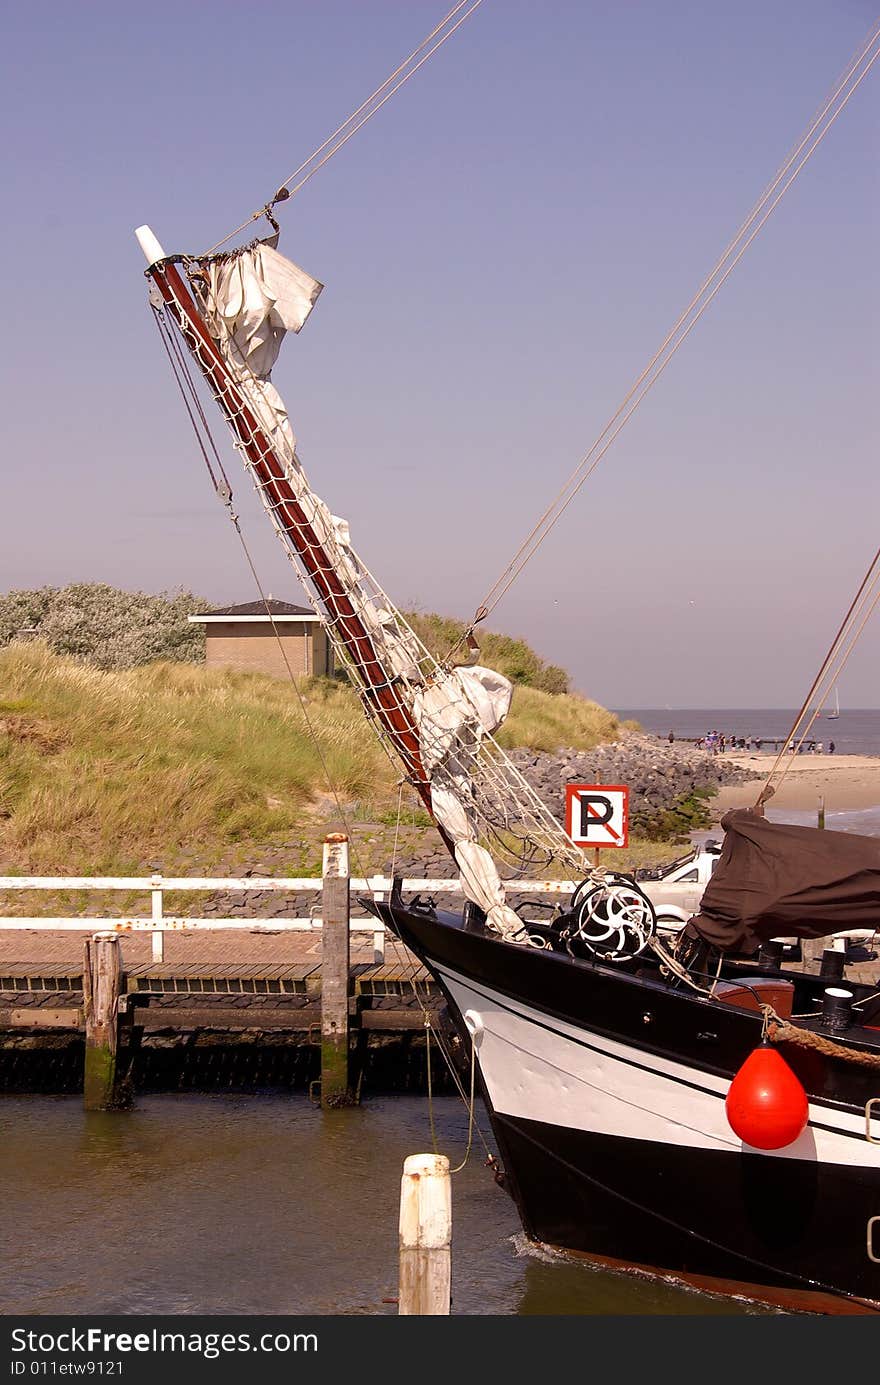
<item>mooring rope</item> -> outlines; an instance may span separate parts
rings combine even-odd
[[[829,1057],[837,1058],[862,1066],[880,1069],[880,1055],[857,1050],[833,1041],[810,1030],[803,1029],[791,1024],[777,1014],[771,1005],[763,1004],[761,1008],[765,1034],[774,1043],[789,1042],[797,1045],[814,1049]]]
[[[450,1170],[451,1175],[463,1170],[468,1162],[472,1146],[474,1129],[475,1082],[476,1066],[476,1054],[475,1047],[472,1041],[471,1048],[470,1073],[470,1089],[468,1103],[468,1136],[464,1156],[460,1164]]]
[[[466,1105],[469,1114],[467,1143],[464,1157],[461,1163],[449,1172],[456,1173],[463,1170],[470,1156],[475,1130],[485,1151],[487,1167],[495,1167],[497,1161],[475,1116],[476,1055],[472,1045],[471,1052],[470,1079],[470,1096],[466,1094],[452,1057],[447,1051],[438,1031],[434,1027],[429,1012],[425,1008],[423,1012],[426,1036],[427,1056],[426,1062],[427,1092],[429,1119],[434,1154],[438,1153],[433,1104],[433,1092],[430,1044],[432,1034],[443,1057],[453,1082],[462,1101]]]

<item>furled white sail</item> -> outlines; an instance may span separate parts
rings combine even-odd
[[[275,249],[271,238],[231,255],[209,260],[205,266],[209,287],[210,318],[208,323],[213,335],[235,347],[241,361],[261,380],[268,379],[287,331],[300,332],[324,286]]]
[[[522,929],[521,919],[506,905],[504,887],[490,853],[477,842],[480,832],[479,814],[475,805],[471,768],[478,758],[482,739],[499,728],[509,711],[512,693],[510,681],[495,671],[478,666],[467,666],[442,673],[425,687],[414,690],[412,711],[418,730],[422,763],[430,781],[431,799],[436,818],[452,838],[464,893],[485,911],[489,924],[506,937],[514,938]]]
[[[239,406],[221,390],[216,396],[238,438],[248,439],[245,457],[270,519],[292,558],[339,657],[358,688],[367,714],[376,722],[386,748],[401,755],[414,782],[429,792],[432,811],[452,846],[465,895],[485,911],[490,926],[507,938],[527,941],[520,918],[508,907],[495,855],[516,869],[526,860],[560,861],[577,870],[583,859],[550,812],[503,753],[493,736],[509,711],[512,689],[507,679],[486,667],[440,667],[352,548],[347,521],[333,515],[311,488],[296,453],[295,439],[284,405],[269,378],[285,333],[302,328],[320,292],[321,284],[278,253],[272,239],[230,254],[187,263],[189,280],[215,345],[254,422],[248,423]],[[273,467],[281,467],[284,488],[295,500],[298,517],[279,496],[278,483],[258,471],[270,445]],[[313,568],[316,542],[320,546],[323,578],[319,584],[302,557],[307,552]]]

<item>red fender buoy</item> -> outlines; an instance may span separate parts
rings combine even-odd
[[[766,1041],[749,1055],[732,1081],[725,1103],[727,1119],[734,1132],[744,1143],[759,1149],[778,1149],[792,1143],[804,1129],[808,1118],[808,1099],[802,1084],[778,1051]]]

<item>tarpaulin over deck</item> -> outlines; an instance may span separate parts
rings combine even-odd
[[[716,869],[702,896],[699,912],[690,921],[687,929],[724,951],[751,952],[774,937],[818,938],[847,929],[880,927],[880,838],[771,822],[747,808],[730,811],[720,821],[726,835]]]

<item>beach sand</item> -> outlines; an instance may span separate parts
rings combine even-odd
[[[826,813],[853,811],[880,806],[880,757],[836,755],[809,755],[785,756],[780,763],[776,791],[766,806],[806,811],[818,809],[819,798],[823,797]],[[731,808],[752,806],[775,760],[773,755],[744,752],[725,753],[724,759],[759,773],[763,779],[742,784],[722,786],[711,802],[711,810],[716,819]]]

